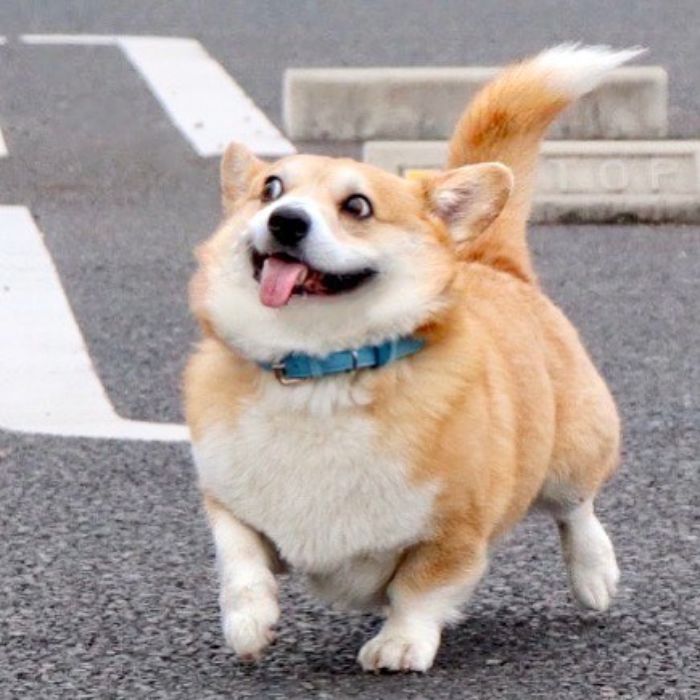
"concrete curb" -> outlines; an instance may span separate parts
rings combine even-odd
[[[358,141],[382,139],[408,139],[427,140],[448,138],[461,112],[479,87],[498,72],[498,68],[472,67],[455,68],[351,68],[287,69],[284,78],[284,120],[287,133],[294,140],[335,140]],[[558,120],[550,134],[550,138],[573,139],[636,139],[661,138],[667,136],[667,72],[657,65],[617,68],[597,90],[583,98]]]
[[[544,143],[538,177],[532,220],[543,223],[566,222],[630,222],[634,221],[692,223],[700,223],[700,141],[562,141]],[[446,142],[424,142],[395,141],[391,142],[368,142],[364,148],[364,160],[395,173],[405,175],[417,170],[440,169],[445,162],[447,150]]]

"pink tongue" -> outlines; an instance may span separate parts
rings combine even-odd
[[[283,306],[288,302],[292,294],[294,287],[307,270],[307,266],[299,262],[289,262],[273,257],[268,257],[264,262],[262,269],[260,281],[260,300],[266,306],[275,308]]]

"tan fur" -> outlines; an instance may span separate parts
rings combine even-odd
[[[220,421],[234,423],[244,400],[253,393],[259,380],[258,373],[252,364],[243,362],[227,349],[218,338],[210,337],[204,339],[190,359],[185,370],[184,381],[186,400],[186,416],[193,441],[198,441],[207,426]]]
[[[195,443],[214,425],[234,431],[242,410],[256,401],[273,377],[224,341],[207,307],[210,280],[239,226],[261,207],[256,197],[266,176],[283,168],[293,171],[293,193],[314,198],[341,240],[359,237],[371,243],[416,233],[426,241],[429,260],[435,281],[434,295],[441,301],[415,332],[428,343],[420,353],[377,371],[359,372],[353,383],[369,398],[352,410],[368,417],[377,428],[383,449],[406,460],[415,485],[438,484],[429,534],[405,550],[387,589],[391,601],[402,601],[464,579],[465,585],[482,574],[489,544],[513,526],[537,500],[557,511],[592,498],[618,463],[619,423],[614,402],[567,319],[536,286],[524,236],[538,147],[546,126],[569,101],[550,92],[525,64],[510,69],[478,95],[458,125],[450,147],[450,168],[497,159],[515,172],[515,192],[506,202],[509,186],[500,174],[478,179],[485,213],[494,207],[485,232],[465,247],[453,230],[455,223],[436,208],[436,191],[454,175],[443,175],[421,182],[409,182],[353,161],[297,155],[272,165],[264,164],[233,146],[223,160],[223,197],[229,219],[199,253],[200,268],[191,287],[192,307],[206,337],[190,360],[185,377],[186,414]],[[358,174],[375,206],[375,218],[369,223],[348,221],[336,213],[339,197],[334,184],[345,170]]]
[[[544,75],[539,71],[533,70],[529,62],[511,67],[479,93],[461,118],[449,145],[448,167],[498,160],[512,169],[515,181],[515,190],[512,197],[490,229],[476,243],[470,252],[469,259],[484,262],[527,280],[535,278],[526,243],[526,225],[531,205],[537,157],[542,136],[551,122],[572,101],[563,94],[554,91],[544,83]]]

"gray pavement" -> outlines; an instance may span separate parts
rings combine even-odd
[[[186,446],[0,434],[0,698],[518,698],[700,698],[700,527],[700,227],[537,227],[531,238],[544,285],[575,321],[618,398],[625,421],[624,466],[600,500],[600,512],[616,544],[623,575],[620,597],[607,615],[582,614],[569,599],[553,526],[533,516],[503,543],[464,623],[447,633],[435,667],[427,676],[362,676],[353,656],[379,620],[336,612],[311,600],[296,577],[284,579],[284,614],[279,640],[259,667],[241,666],[222,646],[218,620],[212,549],[197,498],[192,467]],[[25,32],[123,32],[194,36],[229,70],[265,112],[279,124],[281,75],[285,65],[401,65],[499,62],[565,39],[651,46],[650,62],[666,65],[671,77],[671,132],[684,138],[700,134],[700,54],[695,47],[700,8],[696,2],[439,2],[110,2],[41,2],[4,0],[0,8],[0,30],[11,42],[0,50],[0,121],[11,155],[0,163],[0,204],[26,204],[37,217],[102,381],[121,416],[155,421],[180,420],[178,380],[185,355],[197,335],[186,311],[185,286],[192,267],[191,247],[214,227],[218,217],[217,162],[197,157],[114,49],[21,46],[12,37]]]

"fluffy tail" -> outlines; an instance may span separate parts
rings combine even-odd
[[[603,46],[580,47],[573,44],[562,44],[506,69],[478,93],[461,118],[450,141],[448,166],[452,168],[487,161],[499,161],[510,167],[514,174],[515,189],[502,213],[472,245],[467,257],[509,272],[529,281],[535,280],[526,240],[526,225],[530,210],[540,143],[548,126],[565,107],[596,87],[608,72],[642,53],[643,49],[637,48],[615,51]]]

